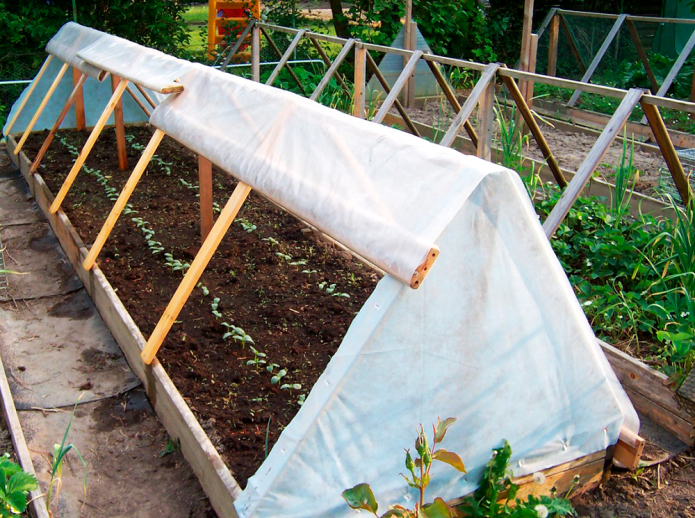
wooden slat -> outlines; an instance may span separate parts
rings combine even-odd
[[[629,470],[633,470],[637,469],[645,446],[645,439],[624,428],[621,430],[619,440],[614,450],[613,456],[613,460],[619,462]]]
[[[277,46],[272,38],[264,28],[259,23],[260,28],[267,40],[271,47],[278,56],[279,58],[283,58],[283,54]],[[306,92],[301,82],[291,67],[288,66],[288,71],[295,82],[304,96]],[[260,67],[260,60],[259,65]],[[259,77],[260,79],[260,72]]]
[[[355,46],[354,71],[353,109],[353,116],[364,119],[366,115],[365,113],[366,89],[366,58],[367,50],[358,42]]]
[[[155,328],[140,356],[146,365],[151,363],[182,308],[199,279],[251,190],[251,187],[240,181],[219,216],[206,240],[185,274],[184,278],[168,305],[163,315]]]
[[[586,72],[587,68],[577,47],[576,41],[572,32],[564,17],[560,11],[560,22],[561,26],[564,30],[569,47],[579,66],[582,73]]]
[[[391,90],[390,86],[368,51],[366,54],[368,64],[372,72],[377,79],[388,96]],[[407,112],[397,97],[394,102],[394,105],[403,119],[411,134],[421,137],[420,133]]]
[[[415,92],[416,88],[415,81],[415,75],[413,72],[409,77],[404,86],[403,93],[404,106],[409,107],[413,107],[415,100]],[[405,49],[411,51],[415,51],[416,49],[417,24],[412,21],[406,21],[406,32],[404,36]],[[403,66],[407,65],[408,57],[404,56],[403,59]]]
[[[530,109],[526,104],[522,95],[514,80],[510,77],[502,76],[502,80],[509,91],[522,117],[529,128],[541,151],[555,179],[559,186],[563,187],[567,187],[567,182],[538,124]]]
[[[310,97],[311,100],[317,101],[323,91],[328,85],[332,77],[337,74],[338,69],[350,52],[355,44],[356,40],[350,38],[343,47],[314,91]]]
[[[34,126],[40,116],[51,98],[55,90],[58,86],[63,76],[70,66],[66,63],[64,63],[52,83],[30,121],[26,127],[25,130],[14,151],[16,155],[21,149],[26,141]]]
[[[36,76],[29,86],[24,97],[21,101],[15,113],[12,118],[6,126],[4,131],[6,135],[9,135],[17,119],[23,110],[27,102],[31,96],[36,86],[39,82],[53,58],[52,54],[49,54]]]
[[[166,94],[181,93],[184,89],[183,85],[182,85],[175,82],[161,87],[159,90],[160,93]]]
[[[291,57],[301,40],[304,34],[305,30],[300,30],[295,36],[290,44],[280,59],[278,63],[275,68],[266,82],[266,85],[271,86],[278,76]]]
[[[525,71],[529,70],[531,47],[532,23],[534,0],[524,0],[524,7],[522,23],[521,53],[520,58],[520,69]],[[524,90],[522,87],[522,93]]]
[[[560,21],[559,16],[555,15],[552,19],[550,27],[549,42],[549,49],[547,71],[547,76],[555,76],[557,69],[557,58],[559,38],[559,33]]]
[[[446,147],[451,147],[462,126],[468,120],[480,98],[483,94],[489,84],[494,84],[495,77],[500,65],[494,63],[486,66],[486,67],[471,93],[447,131],[440,144]],[[483,138],[478,132],[478,141]],[[480,147],[479,141],[477,146]]]
[[[141,101],[135,94],[131,89],[129,85],[128,87],[127,85],[126,90],[135,103],[136,103],[149,119],[150,115],[151,117],[151,114],[149,110]]]
[[[77,92],[74,99],[76,125],[76,129],[80,131],[84,130],[86,126],[84,100],[84,96],[82,84],[83,84],[85,75],[76,67],[72,67],[72,72],[73,86],[76,87],[79,85]]]
[[[331,67],[332,63],[329,58],[325,51],[321,46],[319,42],[313,37],[308,37],[328,70]],[[346,95],[352,95],[352,93],[348,87],[346,86],[345,81],[340,73],[336,71],[334,75],[336,81],[343,90]],[[368,57],[370,55],[367,53]]]
[[[34,174],[41,162],[56,133],[62,124],[70,109],[82,90],[82,86],[86,78],[86,74],[81,74],[80,78],[76,82],[71,94],[66,101],[59,115],[49,133],[43,143],[39,151],[35,157],[30,169],[29,174]]]
[[[252,30],[252,80],[260,83],[260,28],[255,24]]]
[[[212,162],[201,155],[198,155],[199,191],[200,215],[201,239],[202,244],[209,234],[213,226],[214,221],[213,204]]]
[[[480,97],[478,105],[478,144],[476,150],[476,156],[487,161],[492,161],[492,146],[493,126],[494,104],[495,83],[494,79],[488,83]]]
[[[108,237],[112,231],[128,201],[158,146],[165,134],[162,130],[157,129],[154,133],[119,196],[91,248],[82,266],[85,270],[89,270],[93,267],[96,260]]]
[[[151,107],[155,109],[156,105],[154,102],[144,89],[144,88],[137,84],[135,84],[135,86]]]
[[[127,154],[127,150],[125,138],[125,131],[123,114],[122,95],[115,104],[113,112],[115,127],[117,147],[118,166],[120,170],[125,171],[128,167]],[[121,79],[117,76],[112,74],[111,77],[112,91],[115,92]]]
[[[682,164],[669,135],[659,111],[656,107],[642,102],[641,105],[647,119],[664,158],[667,164],[672,177],[677,187],[684,205],[688,204],[692,196],[690,184],[686,175]]]
[[[625,20],[627,15],[624,14],[619,16],[605,39],[596,55],[594,57],[589,67],[583,76],[580,82],[588,83],[593,75],[600,62],[603,58],[609,47],[617,35]],[[582,92],[576,89],[567,105],[570,106],[574,106]]]
[[[537,34],[531,34],[531,43],[529,67],[528,72],[532,73],[536,72],[537,59],[538,41],[539,39]],[[526,102],[530,108],[532,107],[534,94],[534,87],[535,83],[533,79],[526,81],[526,88],[524,95]]]
[[[83,165],[108,119],[120,99],[128,83],[127,79],[120,81],[103,111],[71,169],[54,201],[50,208],[50,213],[55,214],[59,208]]]
[[[216,21],[217,11],[215,7],[215,0],[208,0],[208,26],[207,30],[208,34],[208,59],[212,58],[212,51],[214,50],[216,43],[217,30],[216,27]]]
[[[247,38],[256,23],[256,19],[251,19],[246,25],[246,26],[237,40],[235,44],[227,54],[222,64],[221,69],[222,71],[226,71],[226,68],[229,64],[236,53]]]
[[[413,53],[408,62],[394,84],[391,90],[384,101],[373,120],[374,122],[381,123],[388,112],[394,104],[396,99],[411,75],[413,74],[419,60],[422,56],[423,52],[418,50]]]
[[[659,86],[652,69],[647,55],[643,46],[640,38],[632,19],[628,18],[626,21],[631,37],[644,67],[653,92],[658,92]]]
[[[453,109],[457,115],[461,110],[461,106],[455,94],[442,73],[437,62],[426,60],[426,62],[438,83],[449,103]],[[464,124],[464,128],[474,145],[477,147],[478,139],[477,135],[470,121],[466,120]]]
[[[429,250],[425,259],[416,269],[411,278],[410,285],[411,289],[417,289],[422,283],[430,271],[433,265],[437,259],[440,253],[439,249],[436,247]]]
[[[580,194],[584,186],[593,173],[611,144],[644,94],[644,90],[632,88],[621,103],[592,148],[589,154],[579,167],[575,176],[570,183],[543,225],[546,236],[550,238],[555,232]]]

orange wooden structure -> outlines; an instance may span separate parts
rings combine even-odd
[[[260,19],[260,0],[250,0],[230,1],[208,0],[208,53],[212,53],[216,46],[220,44],[231,31],[241,33],[251,18]],[[234,36],[230,40],[235,40]]]

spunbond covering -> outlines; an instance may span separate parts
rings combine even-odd
[[[414,496],[397,474],[403,470],[403,448],[412,446],[417,423],[427,426],[439,417],[458,417],[443,446],[461,454],[470,473],[465,476],[442,464],[434,472],[430,494],[452,499],[475,489],[493,448],[507,438],[514,449],[513,472],[521,475],[552,467],[615,445],[622,426],[638,432],[638,418],[604,356],[541,227],[518,174],[501,167],[335,111],[289,93],[197,66],[181,79],[185,92],[164,102],[152,113],[151,123],[389,272],[356,317],[341,345],[295,417],[235,503],[240,516],[337,516],[351,514],[340,493],[360,482],[369,482],[383,504],[399,503],[412,507]],[[414,267],[433,244],[442,252],[418,291],[406,286]]]
[[[332,110],[305,98],[199,65],[180,78],[184,92],[163,102],[151,115],[150,123],[228,172],[402,281],[408,284],[418,266],[423,263],[436,238],[449,222],[462,202],[487,172],[501,170],[499,166],[479,161],[472,163],[461,159],[461,153],[430,144],[421,139]]]
[[[49,41],[46,47],[46,51],[59,59],[63,62],[75,67],[92,78],[103,80],[105,74],[101,68],[88,63],[76,55],[79,51],[91,45],[106,34],[100,31],[71,22],[67,22]]]

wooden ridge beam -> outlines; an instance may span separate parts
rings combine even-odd
[[[589,154],[578,168],[577,173],[566,189],[543,225],[546,236],[550,239],[561,223],[580,194],[584,186],[593,173],[618,133],[622,128],[644,94],[644,90],[633,88],[628,93],[621,103],[592,148]]]

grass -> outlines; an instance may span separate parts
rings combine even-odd
[[[206,24],[208,15],[208,8],[207,4],[202,4],[198,5],[193,5],[183,13],[183,17],[184,21],[188,24]]]

